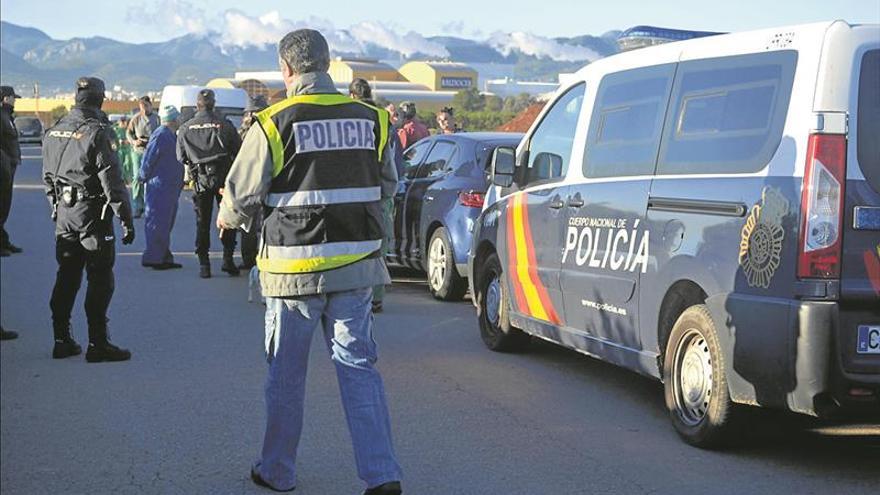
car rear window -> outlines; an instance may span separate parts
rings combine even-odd
[[[37,118],[27,117],[20,117],[15,119],[15,123],[16,127],[19,131],[41,131],[42,127],[40,122]]]
[[[681,62],[671,100],[670,115],[665,126],[657,174],[747,173],[759,171],[767,165],[780,144],[789,103],[797,59],[796,51],[778,51],[765,53]]]
[[[860,76],[859,81],[857,129],[857,158],[863,174],[873,189],[880,192],[880,139],[877,138],[880,134],[880,50],[874,49],[865,53],[862,59]]]

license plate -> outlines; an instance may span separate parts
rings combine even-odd
[[[880,354],[880,325],[862,325],[858,327],[857,353],[862,354]]]

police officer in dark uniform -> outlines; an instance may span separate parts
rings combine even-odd
[[[112,221],[114,214],[120,218],[123,231],[122,244],[132,244],[135,234],[129,195],[126,189],[118,159],[113,131],[100,109],[104,99],[105,86],[102,80],[92,77],[82,77],[77,82],[75,105],[67,115],[45,133],[43,144],[43,175],[48,198],[52,206],[52,217],[56,224],[56,259],[59,266],[50,304],[52,315],[55,343],[52,358],[59,359],[80,354],[81,349],[71,336],[70,317],[85,269],[88,279],[85,307],[88,323],[89,346],[86,355],[87,362],[122,361],[130,359],[131,353],[112,344],[109,340],[106,313],[114,291],[115,236]]]
[[[13,190],[13,184],[16,170],[21,161],[21,152],[18,131],[15,125],[14,104],[16,98],[20,98],[11,86],[0,86],[0,256],[4,257],[17,253],[21,253],[22,249],[11,243],[7,232],[4,227],[10,212]]]
[[[11,86],[0,86],[0,257],[7,257],[14,253],[19,253],[23,250],[10,242],[8,234],[5,229],[5,224],[11,208],[14,176],[18,165],[21,161],[21,153],[18,138],[18,133],[14,121],[14,100],[19,97]],[[5,330],[0,323],[0,340],[12,340],[18,337],[17,332]]]
[[[213,204],[220,202],[224,183],[230,167],[238,153],[241,146],[241,140],[233,125],[226,118],[214,112],[215,96],[211,89],[203,89],[197,97],[197,112],[194,117],[182,125],[178,133],[178,158],[187,169],[189,178],[194,184],[195,193],[193,199],[197,222],[196,251],[200,265],[200,276],[207,279],[212,275],[208,254],[210,246],[210,231],[212,223]],[[240,271],[233,261],[236,229],[222,230],[221,239],[223,247],[223,262],[221,270],[235,277]]]

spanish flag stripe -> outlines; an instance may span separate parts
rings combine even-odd
[[[517,254],[514,229],[515,222],[513,213],[515,206],[515,196],[509,203],[507,209],[507,224],[506,228],[508,256],[508,269],[510,285],[513,291],[517,309],[522,313],[529,314],[529,310],[522,287],[518,279],[516,266],[517,262]]]
[[[529,274],[528,257],[528,246],[525,235],[523,212],[523,200],[526,194],[517,194],[514,200],[514,220],[516,252],[516,273],[523,288],[526,298],[531,316],[542,320],[549,321],[549,318],[541,302],[538,290]]]
[[[533,239],[531,232],[527,206],[522,209],[523,221],[523,229],[525,233],[525,241],[527,248],[528,273],[533,285],[536,287],[541,304],[548,316],[547,320],[555,324],[560,324],[561,322],[554,308],[551,300],[546,288],[542,283],[537,272],[537,264]]]

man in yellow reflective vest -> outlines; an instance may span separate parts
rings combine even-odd
[[[326,40],[318,31],[303,29],[288,33],[279,43],[279,59],[289,97],[257,114],[257,123],[248,131],[227,178],[217,224],[220,229],[252,228],[251,220],[264,208],[260,247],[257,259],[263,295],[267,298],[265,344],[270,368],[265,390],[267,421],[260,459],[251,468],[251,479],[257,484],[278,491],[292,491],[296,485],[296,453],[302,427],[306,372],[310,345],[315,328],[320,327],[332,355],[353,444],[358,475],[366,484],[368,495],[400,494],[402,473],[392,446],[390,422],[381,375],[375,367],[376,349],[372,334],[371,286],[391,282],[381,254],[384,226],[381,200],[394,195],[398,176],[388,148],[388,114],[383,110],[338,94],[329,75],[329,50]]]

